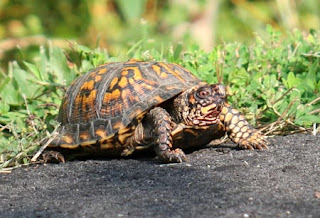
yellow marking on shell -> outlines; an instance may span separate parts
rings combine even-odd
[[[163,102],[163,98],[162,98],[158,95],[157,95],[153,97],[153,99],[160,103]]]
[[[220,112],[224,115],[228,113],[228,108],[227,107],[223,107],[222,111]]]
[[[128,82],[127,78],[126,77],[122,77],[119,82],[118,84],[121,88],[125,88],[127,86]]]
[[[108,136],[99,140],[100,144],[100,148],[103,149],[111,149],[115,147],[114,142],[113,144],[113,139],[115,135],[116,134],[112,134]]]
[[[131,132],[124,134],[120,134],[118,135],[118,139],[121,144],[125,144],[127,140],[131,135],[132,137],[133,132]]]
[[[228,122],[232,119],[233,115],[231,113],[227,113],[225,117],[225,120],[223,121]]]
[[[101,75],[97,75],[94,79],[94,80],[96,83],[101,81],[102,77]]]
[[[100,147],[102,149],[113,149],[115,147],[112,143],[108,142],[104,144],[101,144]]]
[[[125,127],[121,121],[120,122],[116,122],[113,126],[114,129],[118,129],[119,130],[123,128],[125,128]]]
[[[61,140],[69,144],[72,144],[73,142],[73,137],[71,136],[66,135],[62,137]]]
[[[164,79],[168,77],[168,74],[165,72],[161,71],[161,68],[160,67],[156,65],[152,65],[153,70],[156,72],[159,77]]]
[[[86,97],[85,102],[87,103],[91,103],[93,105],[96,98],[97,92],[97,90],[95,89],[91,91],[88,97]]]
[[[120,135],[128,132],[131,131],[131,128],[127,127],[120,129],[118,133],[119,135],[120,133]]]
[[[96,98],[97,92],[97,90],[96,89],[91,91],[88,97],[84,96],[82,96],[83,100],[82,105],[82,110],[87,113],[85,115],[87,119],[88,121],[91,117],[90,116],[91,114],[89,110],[88,112],[87,104],[93,111],[94,107],[94,102]]]
[[[128,75],[128,70],[123,70],[121,73],[122,76],[124,77]]]
[[[142,87],[148,90],[153,90],[154,87],[156,83],[155,81],[147,80],[143,78],[141,73],[139,69],[135,67],[128,67],[124,69],[131,70],[133,70],[134,76],[133,74],[133,78],[129,78],[128,80],[129,82],[138,93],[142,93],[142,90],[144,90],[140,87]]]
[[[123,100],[123,105],[124,103],[125,108],[129,108],[131,106],[131,102],[134,102],[139,101],[139,98],[136,96],[132,94],[130,89],[123,89],[121,93],[121,96]]]
[[[231,121],[232,124],[236,124],[239,120],[238,116],[233,116],[232,120]]]
[[[156,65],[152,65],[152,69],[156,72],[158,76],[161,76],[161,68],[160,67]]]
[[[88,78],[88,79],[93,80],[94,80],[98,73],[97,71],[93,71],[95,72],[91,72],[89,77]]]
[[[170,66],[164,63],[159,63],[159,65],[161,65],[165,70],[173,75],[178,79],[183,82],[185,82],[185,80],[180,76],[181,74],[180,72],[172,69],[171,68]]]
[[[134,70],[134,79],[138,80],[141,79],[142,79],[142,77],[141,73],[139,69],[134,67],[135,68],[131,68]]]
[[[141,83],[140,85],[145,88],[149,90],[152,90],[153,88],[153,86],[146,83]]]
[[[79,145],[73,144],[60,144],[60,147],[70,149],[75,149],[79,147]]]
[[[107,69],[105,68],[103,68],[99,70],[98,73],[100,75],[101,75],[105,73],[106,73]]]
[[[110,84],[109,89],[111,89],[111,91],[118,82],[118,77],[117,77],[113,78],[113,79]]]
[[[90,146],[96,143],[96,140],[90,140],[92,141],[87,141],[80,143],[80,146],[85,147],[86,146]]]
[[[136,80],[141,80],[142,78],[141,72],[140,72],[139,68],[135,67],[125,67],[122,72],[126,71],[133,70],[134,76],[133,78]]]
[[[95,84],[94,80],[90,80],[85,82],[84,82],[81,88],[81,90],[85,89],[89,90],[93,90],[94,88],[94,82]]]
[[[111,92],[113,93],[106,93],[104,96],[103,102],[106,104],[110,104],[108,103],[112,100],[116,100],[120,97],[121,93],[119,89],[115,89],[115,90]]]
[[[129,82],[132,86],[133,85],[135,84],[135,80],[133,78],[129,78]]]
[[[162,72],[160,76],[160,77],[164,79],[168,77],[168,74],[164,72]]]
[[[96,129],[95,131],[95,135],[96,135],[102,138],[107,138],[107,135],[106,130],[100,129]]]
[[[80,133],[80,134],[79,138],[80,136],[80,140],[84,141],[89,139],[90,137],[88,133],[89,132],[84,132]]]
[[[136,119],[139,121],[141,121],[144,117],[146,113],[147,112],[142,112],[139,108],[139,111],[135,113],[137,114]]]

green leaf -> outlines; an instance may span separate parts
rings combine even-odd
[[[40,58],[39,62],[37,62],[38,66],[38,70],[39,69],[41,73],[41,77],[42,77],[44,81],[49,81],[48,70],[47,71],[48,63],[48,58],[46,53],[46,49],[42,46],[40,46],[40,50],[39,54]]]
[[[4,101],[0,101],[0,115],[6,113],[10,110],[10,106],[5,102]]]
[[[28,98],[32,98],[37,91],[38,91],[39,85],[29,81],[31,80],[28,79],[32,79],[32,75],[27,72],[28,71],[23,70],[19,67],[17,63],[14,63],[13,66],[13,80],[16,81],[16,82],[18,86],[18,91],[19,91],[21,96],[25,95]]]
[[[300,81],[299,78],[295,77],[294,73],[293,72],[289,72],[287,79],[287,85],[289,89],[298,85]]]
[[[31,73],[33,73],[34,76],[38,79],[42,81],[43,81],[42,75],[41,74],[39,70],[36,65],[28,63],[28,62],[25,61],[23,62]]]
[[[51,68],[53,71],[53,73],[56,77],[56,83],[65,84],[69,84],[74,80],[75,76],[75,75],[74,71],[69,68],[66,57],[64,53],[61,48],[50,46],[49,49],[49,64]]]
[[[16,121],[18,125],[22,127],[26,125],[25,120],[26,115],[22,113],[18,112],[10,112],[10,111],[6,113],[1,116],[0,117],[0,123],[4,123],[7,124],[13,121]]]
[[[92,49],[89,48],[89,47],[82,45],[76,45],[77,51],[81,53],[82,52],[88,53],[92,53]]]
[[[19,91],[18,92],[18,87],[16,83],[11,78],[7,77],[0,87],[0,96],[2,100],[6,103],[10,105],[20,105],[23,103],[23,99]]]
[[[175,47],[174,52],[174,61],[177,61],[179,59],[182,49],[182,44],[180,43]]]
[[[310,126],[315,123],[320,123],[320,116],[307,114],[305,114],[301,116],[296,118],[295,120],[295,124],[302,126]]]

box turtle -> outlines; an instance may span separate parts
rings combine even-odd
[[[70,155],[91,155],[124,156],[130,155],[136,150],[144,149],[152,147],[163,162],[182,162],[186,160],[186,156],[181,149],[204,145],[215,139],[221,138],[227,133],[230,139],[242,148],[249,149],[267,149],[268,142],[260,132],[254,129],[250,125],[240,113],[226,102],[226,96],[225,87],[221,84],[208,84],[198,79],[187,70],[177,64],[160,62],[145,62],[132,59],[126,62],[115,62],[102,65],[77,78],[71,85],[62,101],[57,119],[61,124],[58,130],[59,133],[48,146],[44,157],[54,157],[64,162],[63,156]]]

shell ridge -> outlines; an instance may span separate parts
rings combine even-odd
[[[80,124],[76,124],[76,130],[74,134],[74,140],[75,144],[79,144],[79,138],[80,132],[79,127],[80,129]]]
[[[84,82],[85,81],[89,78],[92,72],[96,71],[96,69],[94,69],[81,76],[75,84],[69,88],[68,92],[71,91],[71,95],[69,96],[67,95],[69,98],[70,99],[69,104],[67,110],[67,119],[69,123],[71,122],[70,120],[71,116],[72,118],[73,106],[75,102],[75,99],[79,93],[80,90]]]
[[[109,69],[104,73],[103,78],[100,83],[97,89],[98,89],[97,97],[96,98],[95,103],[96,107],[96,111],[98,115],[98,118],[100,118],[101,110],[103,102],[103,98],[105,93],[109,87],[110,85],[111,80],[113,79],[115,75],[119,74],[123,68],[123,64],[119,62],[120,63],[115,63],[116,66]]]

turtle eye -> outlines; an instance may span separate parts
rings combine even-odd
[[[201,90],[197,92],[197,96],[200,98],[204,99],[205,98],[210,94],[209,91],[205,90]]]

